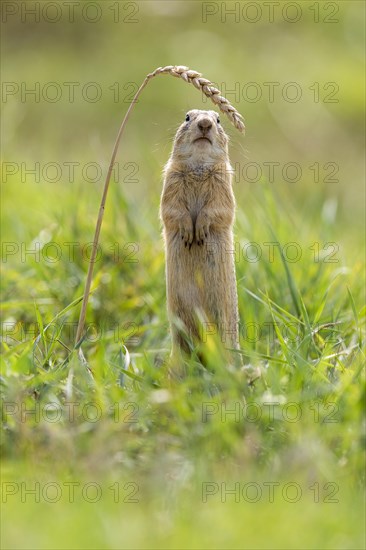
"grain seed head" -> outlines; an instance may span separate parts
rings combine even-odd
[[[184,66],[168,66],[155,69],[153,72],[147,75],[146,80],[147,81],[159,74],[169,74],[176,77],[180,77],[188,83],[192,84],[199,90],[212,100],[212,101],[222,112],[226,114],[235,127],[241,132],[244,132],[245,127],[242,115],[235,109],[225,97],[221,96],[221,92],[208,80],[202,77],[201,73],[190,69]]]

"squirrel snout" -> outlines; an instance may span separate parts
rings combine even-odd
[[[212,121],[208,118],[203,118],[198,121],[197,125],[199,129],[203,133],[205,133],[209,131],[212,127]]]

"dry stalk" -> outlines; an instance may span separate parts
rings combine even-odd
[[[154,77],[161,74],[169,74],[175,77],[181,78],[188,83],[192,84],[212,101],[221,111],[227,115],[229,119],[240,132],[244,131],[245,127],[242,116],[229,102],[226,98],[220,95],[220,91],[208,80],[202,77],[201,73],[190,69],[184,66],[167,66],[157,68],[153,72],[148,74],[135,95],[128,109],[118,132],[105,182],[94,236],[91,256],[87,275],[82,304],[77,330],[75,343],[75,347],[79,347],[82,339],[85,324],[86,312],[89,297],[94,265],[96,257],[100,232],[111,175],[118,148],[123,132],[132,109],[136,103],[140,94],[149,81]]]

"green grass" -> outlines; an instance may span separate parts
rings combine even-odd
[[[168,157],[173,133],[187,107],[208,108],[195,89],[168,77],[149,84],[129,121],[119,154],[120,177],[111,183],[87,315],[87,334],[81,346],[93,376],[79,360],[73,345],[103,179],[118,126],[128,104],[112,102],[108,92],[98,104],[23,102],[14,97],[4,108],[4,162],[59,162],[100,163],[104,173],[97,183],[85,181],[79,169],[71,182],[64,170],[58,183],[18,173],[4,181],[2,197],[2,322],[1,387],[2,409],[1,546],[8,549],[156,548],[355,549],[364,547],[365,383],[365,296],[362,84],[358,75],[363,60],[356,32],[360,3],[341,3],[340,25],[312,25],[309,11],[300,24],[223,25],[215,18],[210,26],[200,23],[200,3],[174,3],[176,11],[162,17],[156,4],[140,3],[141,26],[87,26],[77,22],[78,50],[61,32],[66,26],[42,26],[36,35],[28,25],[8,25],[4,34],[5,49],[11,62],[4,67],[4,80],[94,82],[103,68],[104,91],[114,82],[141,82],[146,73],[160,65],[183,62],[230,89],[236,81],[297,81],[303,85],[304,99],[300,104],[238,101],[237,108],[245,115],[248,131],[244,140],[224,121],[231,138],[231,157],[241,173],[234,185],[238,208],[235,229],[235,256],[241,325],[240,347],[250,380],[240,372],[228,371],[221,359],[220,341],[208,339],[206,370],[191,359],[189,376],[178,384],[168,383],[165,367],[170,348],[165,296],[164,253],[158,214],[162,167]],[[336,104],[314,103],[306,91],[313,82],[339,82],[341,100]],[[288,162],[298,162],[303,170],[300,182],[285,182],[281,167]],[[262,176],[255,182],[242,176],[249,161],[262,166]],[[325,181],[328,161],[338,164],[338,182]],[[272,182],[263,163],[275,161],[282,163]],[[147,55],[142,59],[135,51],[136,31]],[[320,163],[320,182],[314,179],[313,163]],[[33,54],[39,55],[40,63],[31,74]],[[22,46],[25,39],[34,41],[29,49]],[[94,31],[101,41],[96,49]]]
[[[279,251],[284,236],[298,230],[273,193],[264,185],[256,193],[257,216],[264,224],[248,229],[242,208],[238,213],[237,235],[245,234],[249,242],[276,242],[274,261],[244,262],[238,255],[237,272],[242,324],[241,347],[245,364],[261,370],[261,377],[249,386],[242,374],[226,372],[213,341],[209,356],[209,370],[172,387],[167,381],[163,364],[169,352],[164,293],[164,255],[156,221],[156,238],[148,237],[150,219],[121,228],[132,206],[109,199],[111,220],[104,230],[103,246],[108,247],[108,235],[125,234],[127,241],[142,243],[138,263],[124,263],[108,255],[97,265],[93,296],[87,315],[88,336],[82,346],[93,374],[93,380],[72,352],[85,268],[82,259],[52,264],[31,261],[5,273],[5,285],[12,289],[3,305],[7,319],[22,310],[22,321],[4,338],[2,362],[3,432],[3,491],[16,482],[17,492],[8,496],[3,507],[3,539],[8,547],[50,548],[69,547],[154,547],[245,547],[270,548],[362,548],[364,380],[364,320],[362,266],[346,269],[340,257],[336,264],[310,261],[311,250],[298,263],[285,262]],[[66,483],[72,480],[81,488],[88,483],[98,484],[103,495],[97,503],[85,502],[81,493],[69,504]],[[56,504],[40,493],[40,503],[22,493],[38,480],[41,488],[56,482],[62,495]],[[61,244],[73,240],[66,213],[59,223],[62,232],[48,238]],[[287,502],[281,491],[287,483],[297,484],[302,494],[298,502]],[[139,502],[123,503],[125,483],[138,484]],[[303,217],[301,221],[301,243],[311,242],[314,229]],[[259,502],[251,502],[254,494],[242,495],[242,487],[249,482],[262,490]],[[64,539],[51,520],[56,513],[62,525],[76,524]],[[230,489],[238,482],[241,487],[223,503],[222,483]],[[25,540],[11,519],[20,515],[23,529],[31,533]],[[218,489],[202,503],[204,482]],[[91,235],[91,223],[78,222],[79,233]],[[270,503],[268,484],[277,483],[278,493]],[[33,518],[43,516],[40,531],[32,529]],[[117,482],[120,492],[117,504],[110,486]],[[315,483],[319,488],[319,502],[315,502]],[[334,489],[336,502],[326,501]],[[267,523],[266,533],[261,533],[262,520]]]

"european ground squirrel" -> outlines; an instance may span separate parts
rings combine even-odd
[[[233,226],[235,211],[235,200],[232,189],[232,171],[228,154],[228,137],[220,123],[219,115],[214,111],[192,110],[187,113],[185,120],[177,130],[171,155],[165,167],[160,209],[166,252],[167,307],[173,342],[172,357],[190,352],[195,345],[202,340],[202,332],[207,326],[212,333],[212,326],[216,327],[225,347],[238,349],[238,303],[233,248]],[[235,362],[240,362],[240,354],[234,353],[238,358]]]

